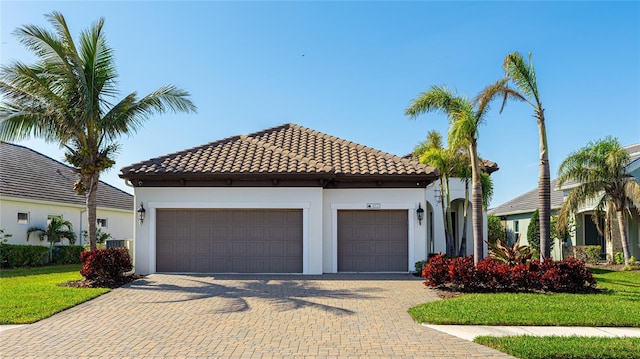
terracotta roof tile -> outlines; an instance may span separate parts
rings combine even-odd
[[[324,174],[357,176],[364,175],[436,175],[435,170],[410,159],[406,159],[335,137],[294,124],[287,124],[250,134],[232,137],[141,162],[122,168],[122,177],[129,178],[133,176],[150,175],[187,174],[194,175],[249,174]]]
[[[0,141],[0,196],[38,200],[80,205],[85,205],[85,197],[77,195],[73,189],[77,176],[71,167],[26,147]],[[133,196],[101,181],[98,187],[97,202],[98,207],[114,208],[126,210],[133,210]]]

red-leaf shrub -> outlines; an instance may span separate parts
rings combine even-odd
[[[132,270],[132,262],[127,248],[112,248],[110,249],[99,249],[91,251],[86,251],[81,253],[82,268],[79,273],[90,281],[98,283],[112,283],[121,279],[125,273]]]
[[[438,254],[430,257],[428,262],[425,266],[422,271],[422,275],[425,279],[425,285],[433,287],[438,287],[444,284],[449,283],[449,264],[451,259],[447,257],[443,254]]]
[[[426,279],[425,285],[436,287],[449,286],[456,290],[468,292],[491,291],[526,292],[541,290],[551,292],[586,292],[595,289],[595,280],[582,261],[574,258],[569,258],[556,262],[550,259],[542,263],[538,260],[533,260],[526,264],[508,265],[491,258],[486,258],[479,262],[475,267],[473,263],[473,256],[453,258],[448,258],[443,255],[438,255],[431,258],[429,262],[422,271],[422,275]]]
[[[540,282],[545,290],[556,292],[581,292],[595,288],[595,280],[592,275],[585,266],[584,261],[570,257],[558,262],[554,262],[550,260],[545,261],[542,267],[549,262],[551,267],[545,271],[540,278]]]
[[[468,291],[478,288],[482,284],[477,281],[476,269],[474,266],[473,256],[467,256],[465,257],[459,257],[451,259],[449,266],[449,275],[451,284],[457,287],[463,288]]]

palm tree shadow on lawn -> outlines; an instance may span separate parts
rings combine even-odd
[[[234,285],[223,285],[219,279],[208,276],[192,275],[185,279],[193,283],[192,287],[172,284],[159,284],[145,278],[130,283],[127,287],[137,290],[159,291],[158,299],[147,303],[170,303],[203,300],[212,300],[211,307],[215,312],[224,313],[243,312],[251,309],[250,300],[256,298],[269,301],[276,310],[283,311],[295,310],[309,307],[321,310],[325,312],[337,315],[347,315],[356,314],[352,310],[324,303],[330,300],[372,299],[377,297],[369,294],[383,290],[379,288],[360,288],[356,290],[346,289],[326,289],[314,284],[317,280],[309,279],[257,278],[235,277],[238,281],[233,281]]]

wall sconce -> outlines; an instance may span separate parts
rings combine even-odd
[[[141,201],[140,206],[137,210],[138,217],[140,224],[143,224],[143,222],[145,218],[146,210],[144,207],[142,202]]]
[[[434,189],[434,197],[437,203],[442,203],[442,195],[439,189]]]
[[[424,218],[424,212],[425,212],[423,208],[422,209],[421,204],[420,202],[417,211],[416,209],[416,213],[420,226],[421,224],[421,222]]]

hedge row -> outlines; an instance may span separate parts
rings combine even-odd
[[[582,261],[575,258],[567,258],[561,261],[554,261],[549,259],[542,263],[538,260],[531,260],[527,265],[521,264],[509,266],[491,258],[484,259],[474,266],[473,256],[450,258],[440,254],[431,258],[422,271],[422,276],[426,279],[425,285],[433,287],[450,287],[455,290],[466,292],[531,292],[536,291],[559,292],[587,292],[595,290],[595,280]]]
[[[0,264],[2,268],[25,267],[29,267],[40,266],[48,264],[49,252],[49,247],[32,245],[18,245],[1,243],[0,246]],[[80,254],[83,250],[83,246],[53,246],[53,264],[80,264]]]

